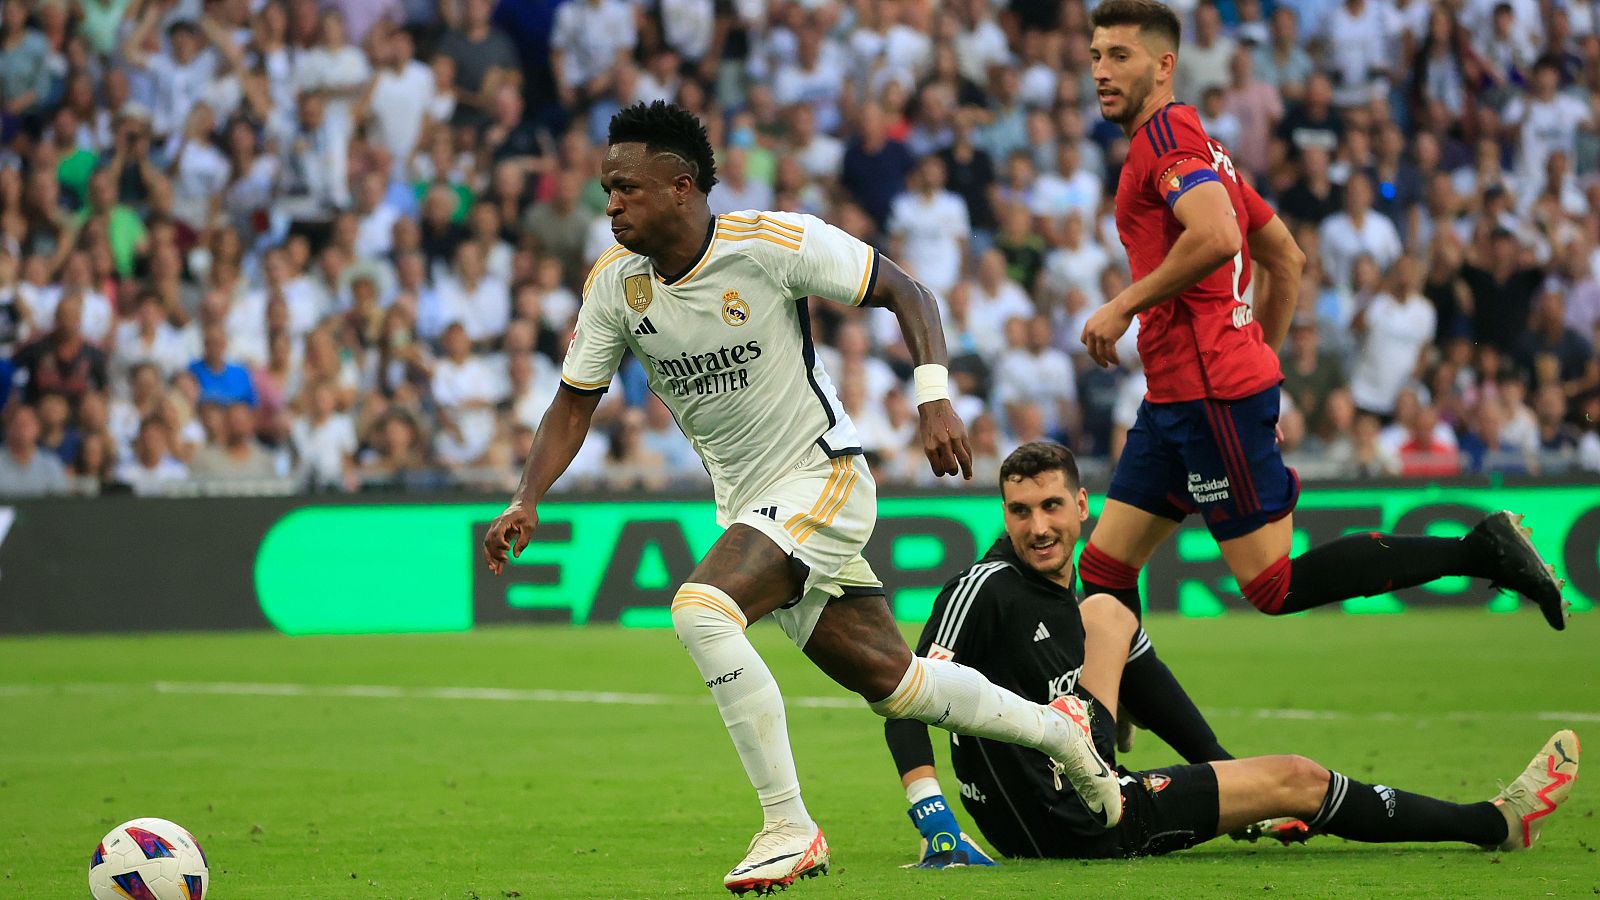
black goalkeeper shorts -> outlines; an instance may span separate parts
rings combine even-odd
[[[1126,858],[1162,855],[1196,846],[1217,836],[1219,801],[1215,770],[1208,764],[1172,766],[1133,773],[1117,765],[1122,787],[1123,815],[1117,827],[1093,836],[1076,835],[1070,838],[1064,855],[1076,858]],[[1095,699],[1095,743],[1109,760],[1114,738],[1113,716]]]

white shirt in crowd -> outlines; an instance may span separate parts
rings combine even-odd
[[[551,49],[561,53],[562,74],[572,86],[583,86],[603,74],[615,64],[619,52],[632,49],[636,41],[634,11],[632,4],[618,0],[575,0],[557,7],[552,28]]]
[[[1335,105],[1343,107],[1358,105],[1371,99],[1375,86],[1371,73],[1395,65],[1394,61],[1386,57],[1390,34],[1399,29],[1399,17],[1385,0],[1362,0],[1360,9],[1352,11],[1347,4],[1340,4],[1330,18],[1328,29],[1329,49],[1333,66]]]
[[[1420,295],[1413,295],[1403,302],[1388,293],[1380,293],[1374,297],[1365,309],[1363,317],[1366,328],[1350,378],[1350,389],[1357,408],[1385,415],[1392,414],[1400,391],[1413,376],[1421,350],[1433,340],[1436,324],[1436,313],[1433,304]]]
[[[474,342],[485,341],[503,333],[510,322],[510,299],[506,283],[487,275],[471,286],[455,277],[442,279],[435,290],[443,313],[442,318],[443,323],[459,322],[464,326],[468,336]]]
[[[1318,230],[1324,270],[1336,285],[1349,285],[1355,259],[1364,253],[1372,255],[1380,270],[1386,271],[1401,255],[1403,248],[1400,236],[1392,221],[1380,213],[1369,210],[1363,217],[1362,223],[1358,228],[1348,214],[1341,212],[1326,218]]]
[[[370,114],[376,122],[376,137],[390,152],[398,173],[410,157],[418,142],[426,121],[434,92],[434,80],[430,68],[417,60],[409,60],[397,71],[385,67],[377,75],[370,100]]]
[[[979,354],[992,365],[997,357],[1005,348],[1005,325],[1010,318],[1031,318],[1036,312],[1034,305],[1022,287],[1009,278],[999,284],[994,293],[988,293],[978,281],[969,282],[969,305],[967,322],[978,344]]]
[[[1504,119],[1506,123],[1520,128],[1518,170],[1525,175],[1537,178],[1543,175],[1545,163],[1551,154],[1557,151],[1565,152],[1570,166],[1576,159],[1578,129],[1592,121],[1589,104],[1568,94],[1558,93],[1550,100],[1542,103],[1531,96],[1520,96],[1513,99],[1506,109]]]
[[[998,413],[1008,404],[1037,403],[1043,415],[1044,429],[1052,433],[1065,424],[1060,421],[1059,404],[1063,402],[1075,402],[1077,398],[1075,375],[1070,359],[1066,353],[1054,347],[1047,347],[1036,352],[1009,346],[1002,354],[995,369],[992,403]]]
[[[348,414],[334,412],[320,424],[313,422],[310,416],[301,415],[291,424],[290,439],[304,475],[313,485],[321,487],[342,487],[346,460],[352,458],[359,445],[353,422]]]
[[[915,276],[937,294],[946,294],[959,278],[963,242],[971,231],[969,214],[964,200],[953,192],[941,190],[931,195],[914,192],[902,193],[892,201],[889,222],[889,232],[904,241],[900,262],[906,265]]]

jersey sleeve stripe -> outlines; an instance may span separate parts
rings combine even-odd
[[[783,231],[791,233],[794,238],[803,237],[804,231],[802,227],[789,224],[770,216],[760,215],[753,219],[723,213],[719,218],[748,226],[765,225]]]
[[[717,236],[730,241],[741,241],[758,239],[774,243],[794,251],[800,251],[800,244],[783,239],[766,232],[755,232],[744,234],[733,233],[719,230]]]
[[[875,248],[869,247],[869,259],[862,276],[861,284],[851,305],[858,306],[869,296],[875,284],[879,262],[879,255]]]
[[[956,637],[965,618],[967,610],[982,584],[992,573],[1006,564],[997,563],[983,563],[973,567],[958,583],[950,601],[947,605],[933,642],[946,647],[953,647]]]

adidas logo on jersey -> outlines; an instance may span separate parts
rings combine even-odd
[[[633,331],[633,335],[653,335],[659,333],[655,326],[651,323],[648,317],[644,317]]]
[[[1039,642],[1049,638],[1051,635],[1041,620],[1038,624],[1033,636],[1033,642]]]
[[[763,515],[775,521],[777,517],[777,508],[775,505],[755,509],[753,512],[759,515]]]

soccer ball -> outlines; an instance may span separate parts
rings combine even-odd
[[[209,884],[208,864],[199,844],[187,830],[168,820],[157,818],[140,818],[119,825],[104,837],[91,856],[88,879],[93,900],[204,900]]]

